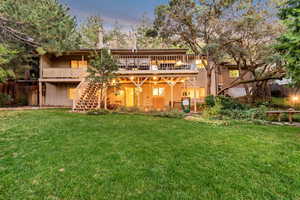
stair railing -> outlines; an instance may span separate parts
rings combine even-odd
[[[73,112],[76,108],[76,106],[80,98],[84,92],[88,85],[88,83],[84,78],[76,88],[75,91],[75,98],[73,100]]]

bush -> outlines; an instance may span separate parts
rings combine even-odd
[[[0,107],[3,107],[11,104],[13,100],[10,95],[5,94],[1,93],[0,94]]]
[[[253,108],[245,110],[239,110],[235,109],[231,110],[227,109],[222,110],[220,114],[231,119],[242,120],[266,120],[267,118],[266,114],[267,108],[266,106],[261,106],[257,108]]]
[[[104,115],[109,114],[111,113],[107,110],[103,109],[93,109],[95,110],[88,111],[87,114],[90,115]]]
[[[216,106],[215,105],[215,97],[212,95],[208,95],[210,96],[206,96],[205,99],[205,104],[210,107]]]
[[[27,97],[25,96],[21,96],[16,103],[18,106],[27,106],[29,104],[28,101]]]
[[[221,104],[220,100],[217,99],[215,102],[215,105],[211,107],[210,106],[206,109],[203,112],[203,117],[208,118],[218,118],[220,117],[223,106]]]
[[[230,97],[222,96],[218,96],[217,98],[220,102],[222,106],[222,109],[230,109],[243,110],[247,109],[247,106]]]

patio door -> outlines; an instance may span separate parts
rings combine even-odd
[[[135,89],[133,88],[127,87],[129,88],[125,88],[125,103],[126,107],[134,107],[135,105]]]

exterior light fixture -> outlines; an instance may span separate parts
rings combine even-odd
[[[157,76],[156,78],[154,75],[153,80],[157,80]]]
[[[176,66],[180,66],[184,64],[183,63],[181,60],[176,62]]]

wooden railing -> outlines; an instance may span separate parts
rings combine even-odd
[[[43,78],[81,78],[86,76],[86,73],[87,69],[85,68],[74,69],[72,68],[47,68],[43,69]]]
[[[73,111],[74,111],[79,100],[83,93],[87,87],[88,86],[88,82],[83,79],[80,83],[76,88],[75,91],[75,95],[73,101]]]
[[[199,69],[199,64],[196,63],[202,60],[199,56],[189,55],[170,55],[166,56],[158,55],[145,56],[129,55],[116,55],[112,56],[117,60],[119,66],[119,70],[117,73],[121,74],[125,74],[146,73],[144,74],[155,73],[197,73]],[[69,68],[43,68],[43,78],[81,78],[86,77],[87,73],[87,68],[81,68],[77,69]]]

